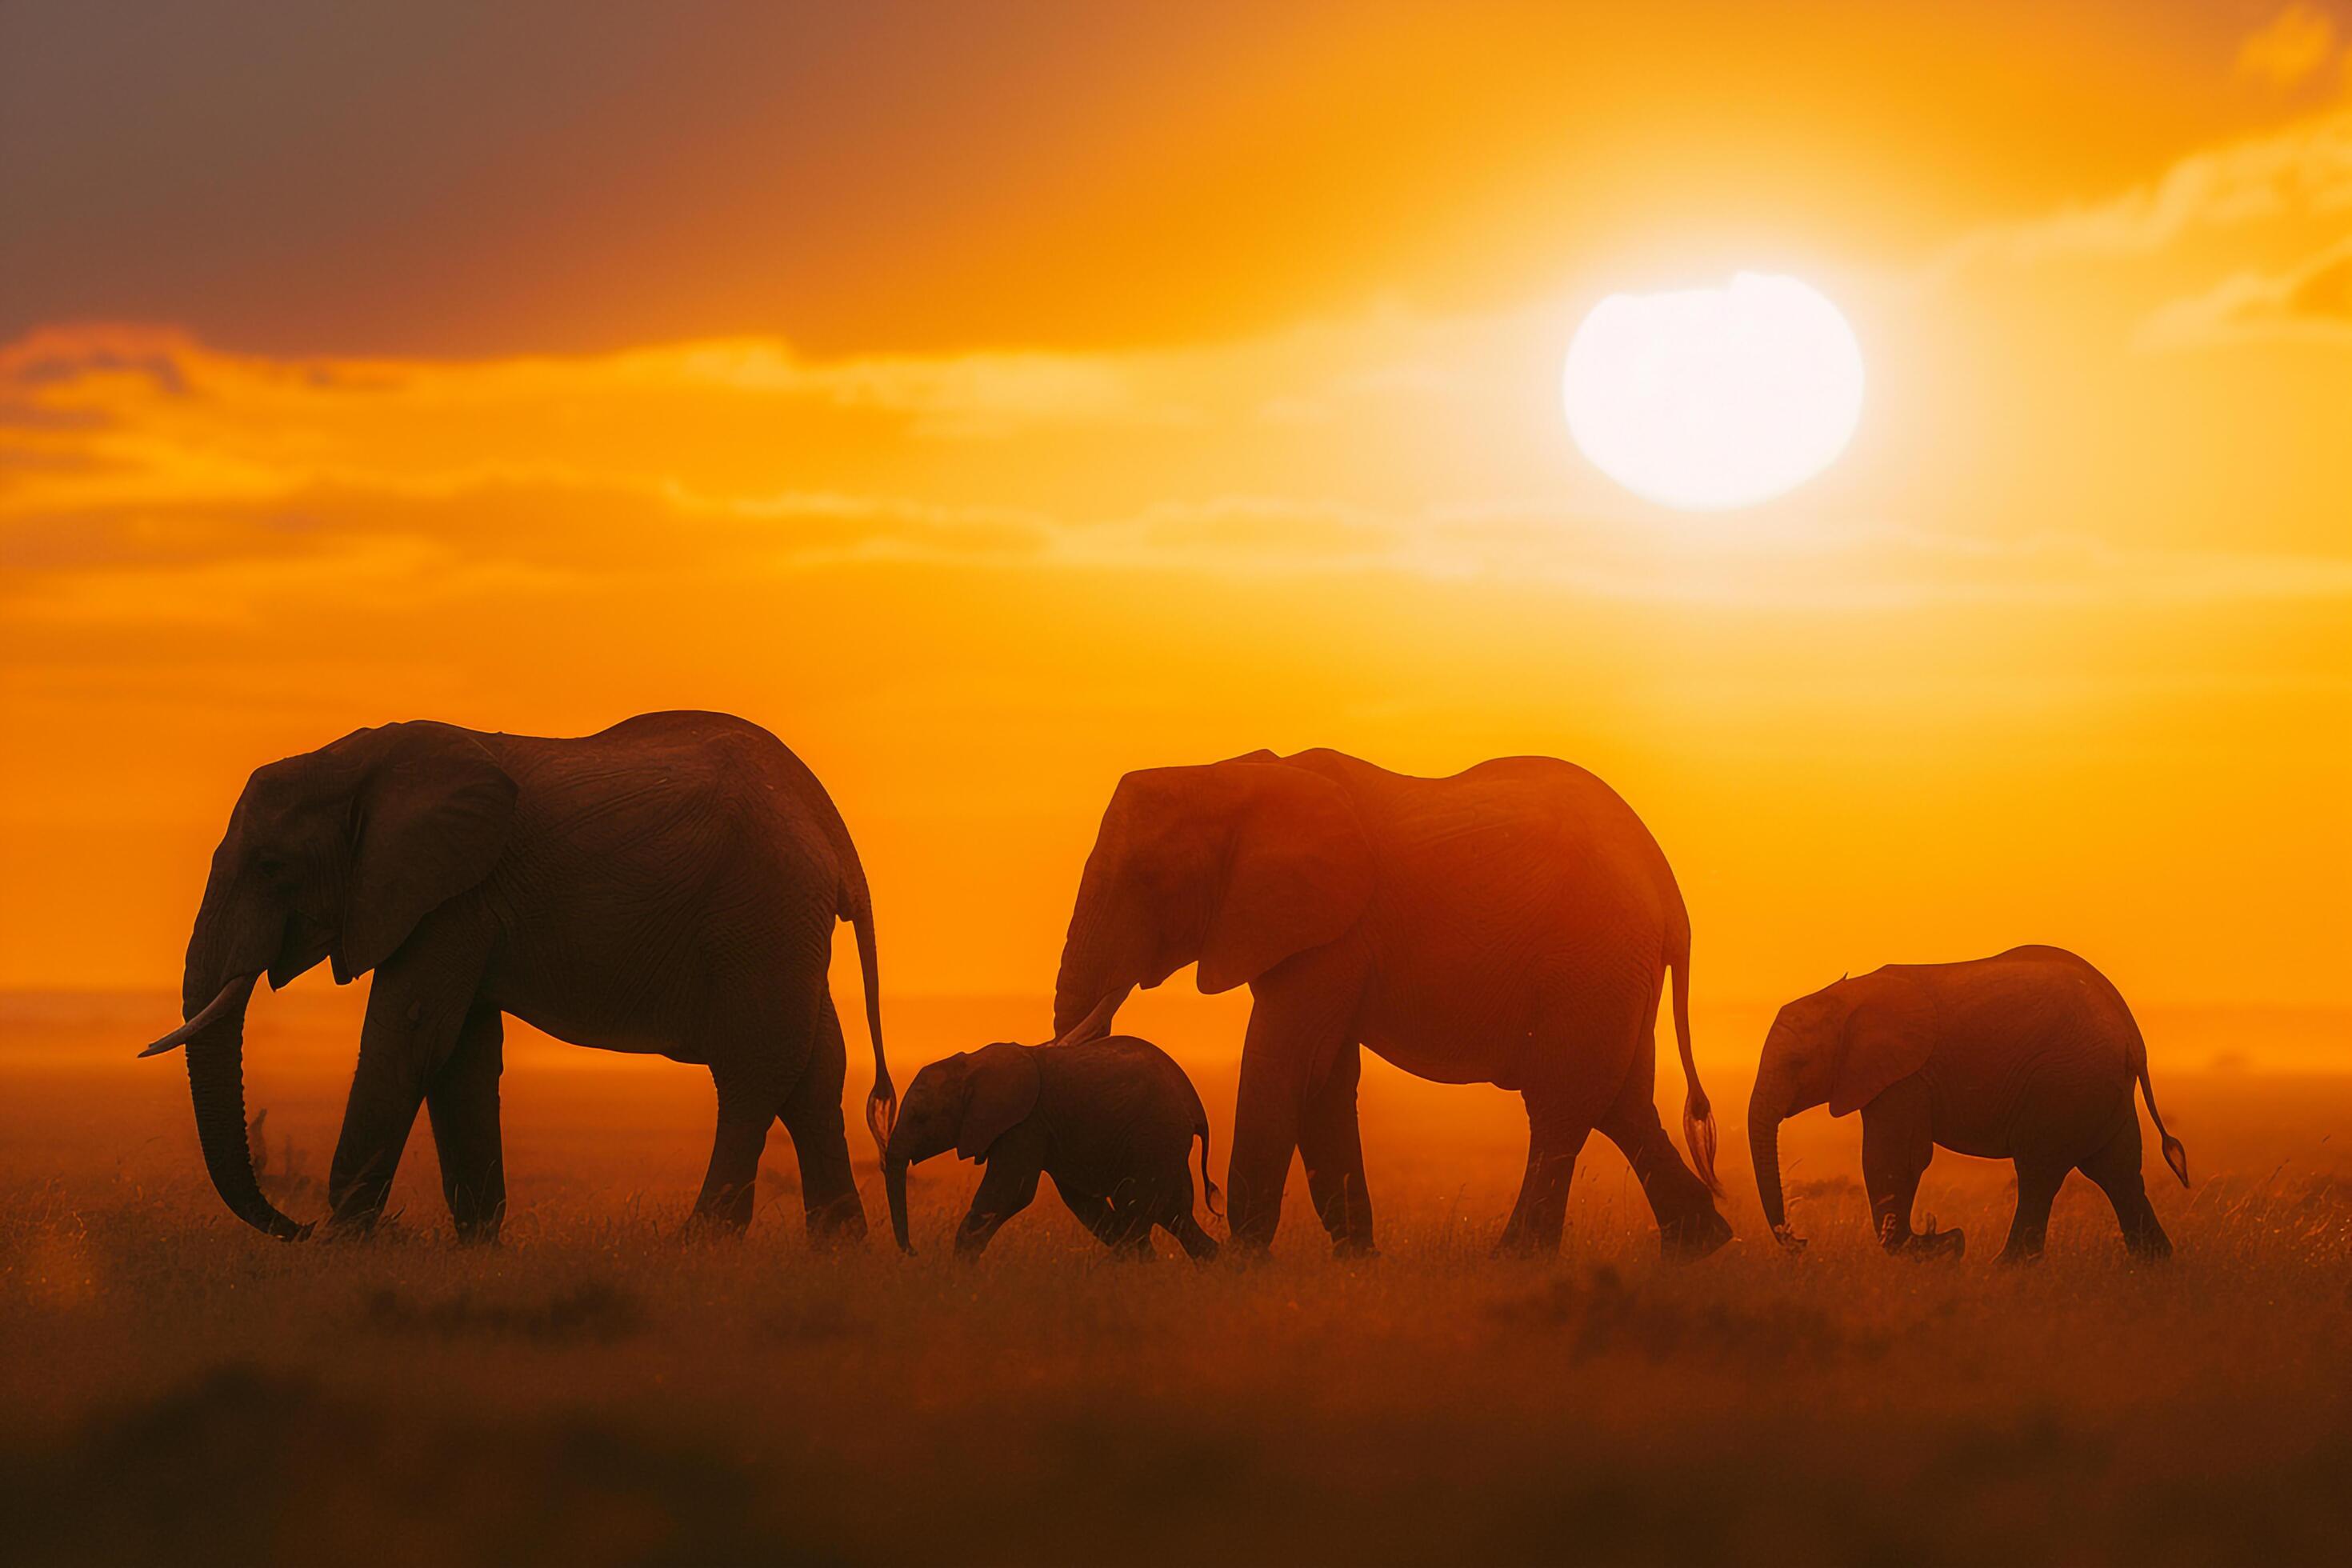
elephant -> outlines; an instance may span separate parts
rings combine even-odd
[[[447,1204],[461,1239],[495,1240],[505,1211],[499,1097],[505,1014],[572,1044],[707,1065],[717,1087],[718,1127],[695,1220],[722,1232],[748,1226],[768,1124],[781,1117],[795,1143],[811,1236],[854,1240],[866,1230],[842,1124],[845,1043],[826,980],[835,921],[855,926],[876,1075],[866,1114],[877,1148],[886,1143],[896,1101],[885,1058],[872,899],[847,827],[816,777],[777,738],[745,720],[706,711],[641,714],[586,738],[555,739],[478,731],[426,720],[373,727],[255,771],[231,813],[193,924],[183,976],[183,1024],[141,1055],[185,1047],[196,1130],[209,1176],[233,1215],[282,1240],[309,1234],[260,1192],[247,1145],[242,1073],[244,1014],[258,979],[278,989],[324,959],[339,984],[373,972],[353,1079],[329,1177],[330,1227],[363,1232],[377,1221],[420,1103],[428,1112]]]
[[[1732,1234],[1713,1203],[1715,1124],[1693,1060],[1688,1015],[1690,921],[1666,857],[1630,805],[1589,771],[1540,756],[1488,761],[1446,779],[1405,776],[1328,749],[1282,757],[1268,750],[1206,764],[1138,770],[1118,782],[1082,873],[1057,973],[1054,1024],[1065,1042],[1100,1034],[1134,987],[1153,987],[1190,963],[1203,994],[1251,987],[1228,1179],[1233,1246],[1249,1254],[1271,1246],[1293,1151],[1303,1156],[1315,1210],[1340,1256],[1376,1251],[1356,1105],[1362,1047],[1425,1079],[1492,1083],[1523,1094],[1531,1130],[1526,1175],[1500,1245],[1510,1253],[1557,1251],[1578,1152],[1596,1127],[1626,1153],[1654,1209],[1668,1257],[1703,1257]],[[1684,1122],[1696,1177],[1667,1141],[1654,1103],[1655,1020],[1667,968],[1686,1090]]]
[[[2042,1255],[2053,1201],[2068,1173],[2080,1168],[2112,1202],[2133,1256],[2166,1258],[2172,1249],[2141,1183],[2141,1132],[2131,1096],[2135,1078],[2159,1135],[2165,1160],[2185,1188],[2189,1183],[2185,1147],[2166,1131],[2156,1107],[2144,1042],[2121,993],[2088,962],[2058,947],[2028,944],[1979,961],[1890,966],[1840,982],[1784,1005],[1769,1030],[1749,1108],[1749,1135],[1762,1208],[1774,1236],[1792,1250],[1804,1245],[1788,1227],[1777,1148],[1780,1122],[1825,1102],[1833,1116],[1862,1112],[1864,1177],[1879,1237],[1886,1251],[1920,1257],[1959,1256],[1966,1239],[1958,1229],[1914,1233],[1910,1217],[1917,1185],[1936,1147],[2015,1163],[2017,1210],[2001,1259],[2014,1263]]]
[[[1200,1140],[1202,1181],[1212,1215],[1219,1189],[1208,1178],[1209,1127],[1199,1095],[1181,1067],[1157,1047],[1139,1037],[1116,1036],[1055,1047],[999,1043],[928,1065],[913,1079],[884,1157],[887,1193],[898,1246],[910,1254],[906,1187],[910,1165],[953,1149],[960,1159],[982,1161],[985,1173],[953,1242],[959,1258],[976,1258],[1000,1227],[1034,1200],[1040,1173],[1049,1174],[1065,1205],[1106,1246],[1130,1256],[1150,1257],[1150,1232],[1155,1225],[1167,1230],[1196,1262],[1216,1258],[1218,1244],[1195,1220],[1188,1154],[1195,1136]]]

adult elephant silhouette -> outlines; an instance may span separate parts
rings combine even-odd
[[[1834,1117],[1861,1111],[1864,1183],[1880,1241],[1888,1252],[1925,1257],[1960,1253],[1965,1238],[1957,1229],[1914,1234],[1910,1220],[1917,1186],[1936,1148],[2015,1162],[2019,1199],[2002,1260],[2016,1263],[2041,1256],[2053,1199],[2070,1172],[2083,1170],[2110,1198],[2130,1252],[2145,1259],[2169,1256],[2171,1247],[2144,1189],[2140,1128],[2131,1094],[2137,1081],[2170,1169],[2188,1186],[2187,1152],[2158,1114],[2144,1039],[2120,991],[2090,963],[2062,948],[2027,944],[1982,960],[1890,966],[1841,981],[1782,1007],[1767,1036],[1749,1106],[1749,1137],[1763,1211],[1775,1237],[1790,1248],[1804,1245],[1788,1227],[1777,1142],[1780,1121],[1826,1102]]]
[[[1317,1214],[1341,1254],[1374,1248],[1356,1105],[1361,1047],[1434,1081],[1494,1083],[1523,1093],[1531,1126],[1527,1174],[1501,1240],[1505,1251],[1556,1250],[1578,1152],[1596,1127],[1625,1152],[1653,1205],[1668,1255],[1703,1256],[1731,1236],[1711,1200],[1714,1122],[1692,1059],[1687,1012],[1691,928],[1665,856],[1631,807],[1591,773],[1552,758],[1502,758],[1444,780],[1403,776],[1326,749],[1284,758],[1265,750],[1216,763],[1131,772],[1117,786],[1083,874],[1057,974],[1055,1028],[1065,1041],[1099,1036],[1134,986],[1152,987],[1191,962],[1204,994],[1252,987],[1227,1188],[1233,1239],[1244,1249],[1271,1244],[1293,1150],[1302,1154]],[[1654,1108],[1654,1026],[1667,966],[1686,1089],[1685,1131],[1698,1177],[1676,1156]]]
[[[816,777],[771,733],[730,715],[673,711],[639,716],[584,739],[549,739],[474,731],[427,721],[368,729],[256,771],[232,812],[194,921],[183,976],[184,1025],[142,1055],[184,1045],[201,1150],[215,1188],[236,1216],[281,1239],[308,1234],[259,1191],[245,1132],[242,1024],[254,984],[266,973],[274,989],[328,959],[338,984],[374,971],[348,1105],[330,1172],[331,1225],[364,1229],[379,1216],[420,1103],[428,1110],[447,1201],[461,1237],[494,1238],[506,1205],[498,1107],[505,1013],[572,1043],[708,1065],[718,1090],[718,1129],[697,1217],[738,1230],[750,1221],[758,1161],[772,1121],[781,1117],[794,1140],[812,1236],[864,1236],[865,1223],[842,1125],[845,1044],[826,981],[835,920],[856,926],[876,1070],[866,1120],[881,1146],[896,1103],[883,1051],[872,900],[847,828]]]

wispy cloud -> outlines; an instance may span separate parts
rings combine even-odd
[[[2352,346],[2352,236],[2282,274],[2246,270],[2226,279],[2204,293],[2168,303],[2151,315],[2143,331],[2143,342],[2154,348],[2188,348],[2263,341],[2311,342]]]
[[[1579,506],[1530,466],[1524,503],[1490,465],[1398,467],[1396,486],[1349,485],[1399,441],[1435,456],[1491,449],[1496,398],[1546,386],[1524,346],[1540,331],[1533,318],[1436,324],[1384,318],[1179,355],[985,355],[810,363],[775,342],[694,342],[593,357],[488,362],[283,361],[222,353],[175,333],[118,327],[48,332],[0,351],[0,390],[25,416],[0,433],[0,596],[18,618],[79,625],[205,623],[255,616],[289,595],[366,604],[571,592],[625,580],[778,577],[890,562],[957,569],[1202,574],[1237,580],[1378,574],[1438,582],[1539,585],[1587,599],[1815,611],[1963,602],[2161,604],[2341,596],[2352,591],[2352,563],[2320,557],[2168,550],[2053,535],[2002,540],[1919,531],[1914,521],[1678,523]],[[2341,316],[2347,260],[2334,253],[2292,279],[2245,283],[2179,331],[2253,331],[2263,319]],[[1294,395],[1322,411],[1303,427],[1267,423],[1269,395]],[[1218,481],[1255,464],[1262,483]],[[1091,458],[1086,483],[1060,481]]]
[[[2327,64],[2335,49],[2335,25],[2332,16],[2304,0],[2294,0],[2242,43],[2235,62],[2236,75],[2282,89],[2294,86],[2311,78]]]
[[[2074,205],[2043,216],[1990,227],[1969,236],[1945,252],[1933,271],[1945,278],[1983,260],[2023,264],[2069,257],[2124,257],[2153,254],[2196,232],[2286,218],[2326,218],[2352,210],[2352,105],[2340,105],[2276,130],[2184,155],[2154,179],[2103,200]]]
[[[1210,575],[1229,580],[1380,575],[1552,589],[1580,598],[1793,613],[1880,612],[1951,604],[2159,605],[2352,598],[2352,559],[2118,546],[2061,533],[2000,542],[1901,528],[1629,527],[1541,508],[1448,508],[1393,514],[1311,497],[1227,496],[1154,504],[1136,513],[1069,518],[999,508],[944,506],[901,497],[807,493],[714,497],[671,487],[624,488],[502,478],[425,493],[327,486],[278,500],[111,508],[14,520],[0,539],[0,601],[21,624],[200,626],[259,621],[287,598],[343,600],[362,608],[567,594],[604,583],[794,577],[863,563]]]

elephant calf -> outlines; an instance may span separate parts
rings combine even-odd
[[[1214,1258],[1218,1246],[1192,1216],[1193,1188],[1186,1160],[1194,1138],[1200,1139],[1202,1180],[1213,1215],[1218,1191],[1207,1173],[1209,1130],[1202,1102],[1184,1071],[1157,1047],[1134,1037],[1109,1037],[1079,1044],[1034,1047],[1001,1042],[924,1067],[908,1089],[884,1156],[887,1195],[898,1244],[909,1253],[906,1180],[909,1165],[948,1151],[984,1163],[985,1173],[954,1242],[958,1257],[977,1258],[1000,1226],[1032,1203],[1041,1173],[1050,1174],[1064,1203],[1107,1247],[1148,1257],[1150,1228],[1164,1227],[1196,1262]]]
[[[2171,1247],[2143,1190],[2140,1127],[2130,1096],[2136,1079],[2161,1139],[2165,1160],[2186,1187],[2186,1152],[2158,1115],[2141,1034],[2117,989],[2084,959],[2052,946],[2023,946],[1984,960],[1931,965],[1892,965],[1830,986],[1784,1006],[1769,1032],[1749,1110],[1749,1133],[1762,1205],[1774,1233],[1786,1246],[1801,1246],[1786,1226],[1778,1152],[1780,1121],[1826,1101],[1832,1114],[1863,1113],[1864,1180],[1880,1238],[1888,1251],[1921,1256],[1958,1255],[1965,1244],[1959,1230],[1914,1234],[1909,1217],[1918,1183],[1936,1146],[2016,1163],[2019,1203],[2002,1259],[2015,1262],[2042,1253],[2052,1202],[2068,1173],[2080,1168],[2113,1202],[2129,1250],[2142,1258],[2168,1257]]]

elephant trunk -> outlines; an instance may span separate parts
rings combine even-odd
[[[1122,1003],[1139,986],[1153,981],[1148,961],[1135,956],[1139,947],[1148,947],[1148,933],[1130,930],[1112,894],[1112,876],[1104,866],[1100,848],[1087,859],[1087,870],[1077,885],[1077,908],[1070,910],[1070,934],[1061,945],[1061,970],[1054,977],[1054,1044],[1073,1044],[1106,1035]]]
[[[1749,1106],[1748,1136],[1760,1203],[1769,1230],[1778,1237],[1788,1240],[1785,1202],[1778,1142],[1781,1118],[1772,1103],[1759,1098]]]
[[[910,1239],[908,1204],[908,1181],[910,1162],[903,1152],[886,1152],[883,1168],[887,1194],[895,1237],[901,1251],[909,1255],[913,1254]]]
[[[255,977],[247,976],[226,986],[221,995],[236,994],[236,1002],[198,1028],[185,1043],[194,1112],[205,1163],[216,1190],[232,1213],[252,1226],[281,1240],[301,1239],[311,1229],[279,1212],[262,1193],[253,1167],[242,1079],[242,1056],[246,1005]]]
[[[1054,1035],[1057,1039],[1067,1036],[1097,1009],[1106,996],[1116,990],[1123,995],[1132,984],[1121,984],[1114,972],[1108,880],[1097,856],[1090,858],[1082,879],[1057,973],[1054,1013]]]
[[[235,905],[221,893],[217,866],[193,930],[184,971],[182,1016],[188,1021],[140,1053],[150,1056],[184,1044],[196,1130],[206,1169],[217,1192],[234,1215],[279,1239],[299,1239],[310,1231],[277,1209],[261,1192],[253,1165],[241,1074],[245,1021],[250,996],[268,962],[257,922],[236,921]]]
[[[1054,975],[1054,1036],[1068,1035],[1111,987],[1102,927],[1108,923],[1103,911],[1103,870],[1090,858],[1077,886],[1077,907],[1070,910],[1070,931],[1061,943],[1061,967]]]

